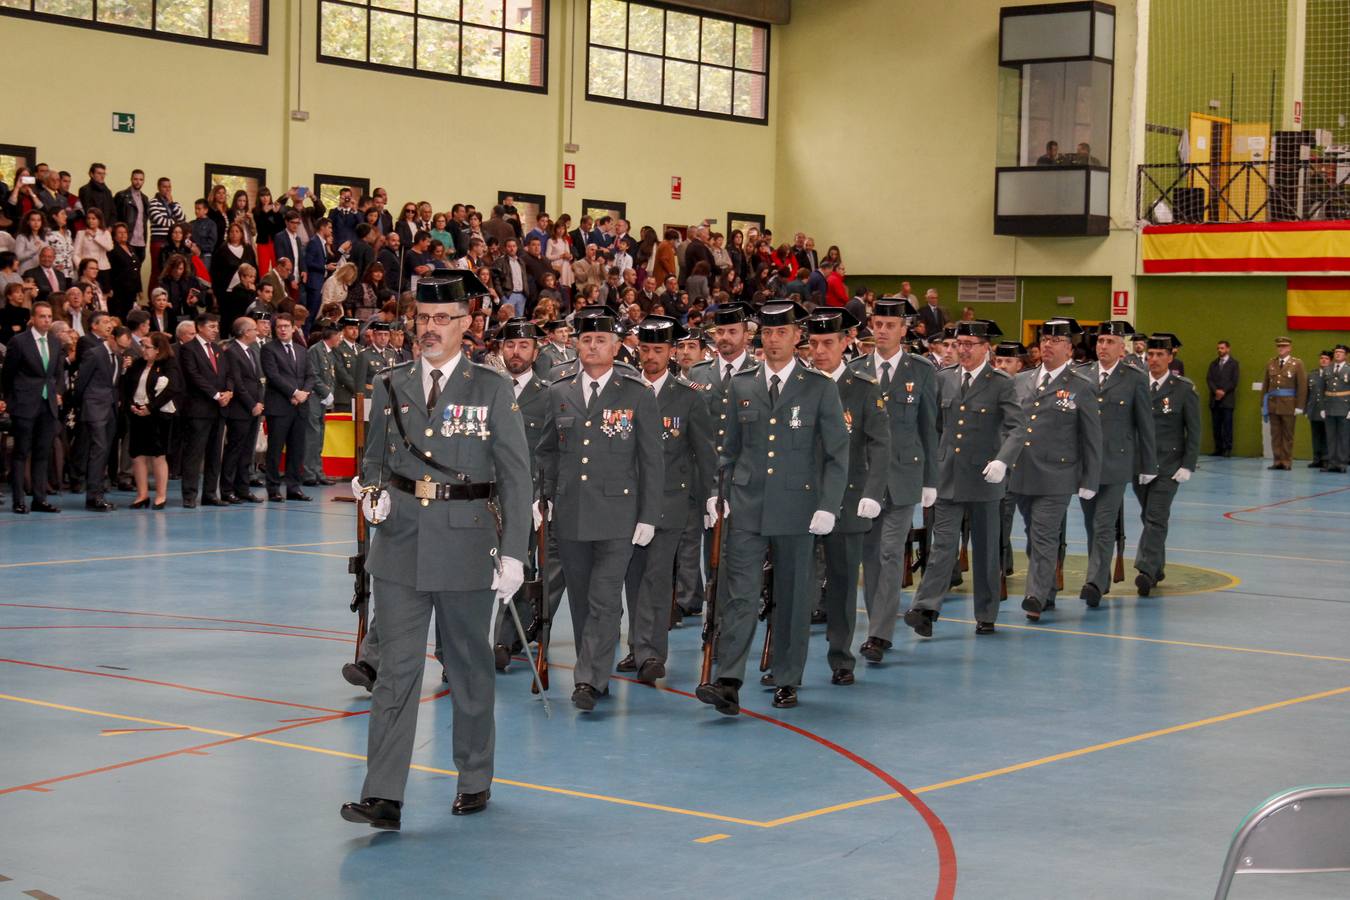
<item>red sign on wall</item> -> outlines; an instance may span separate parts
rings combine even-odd
[[[1301,100],[1295,100],[1293,106],[1293,123],[1296,125],[1302,125],[1302,104]]]
[[[1112,302],[1112,318],[1128,318],[1130,315],[1130,302],[1129,291],[1114,291]]]
[[[568,162],[564,165],[564,175],[563,184],[564,188],[573,189],[576,187],[576,165]]]
[[[679,176],[672,176],[671,183],[671,198],[674,200],[680,200],[682,195],[682,178]]]

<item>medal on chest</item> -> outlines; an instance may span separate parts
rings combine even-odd
[[[1070,411],[1076,410],[1076,403],[1072,391],[1062,389],[1055,392],[1056,399],[1055,405],[1063,410]]]
[[[801,406],[793,406],[791,409],[788,424],[791,429],[800,429],[803,424],[800,417]]]
[[[600,430],[608,437],[618,437],[625,440],[631,436],[633,428],[633,409],[606,409],[601,412],[600,418],[601,422]]]
[[[851,435],[852,431],[854,417],[852,410],[848,409],[844,409],[844,420],[847,430]]]
[[[905,401],[908,405],[914,403],[914,392],[915,382],[906,382],[905,385],[906,396]]]
[[[1172,410],[1169,396],[1164,396],[1161,398],[1162,414],[1170,414]]]
[[[477,437],[481,440],[486,440],[491,433],[488,427],[488,406],[470,406],[453,404],[444,408],[441,435],[447,437],[458,435],[469,437]]]
[[[663,440],[672,437],[677,438],[680,434],[680,430],[682,421],[681,417],[663,417]]]

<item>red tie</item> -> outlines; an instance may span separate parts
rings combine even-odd
[[[208,357],[214,371],[218,373],[218,369],[216,357],[214,350],[209,343],[205,344]]]

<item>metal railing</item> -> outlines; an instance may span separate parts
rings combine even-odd
[[[1286,221],[1350,220],[1350,160],[1313,159],[1278,163],[1266,161],[1143,164],[1138,167],[1136,190],[1136,218],[1152,223],[1203,224]]]

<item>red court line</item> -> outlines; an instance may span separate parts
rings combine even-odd
[[[1279,501],[1243,509],[1234,510],[1223,513],[1224,518],[1241,524],[1268,525],[1269,523],[1240,518],[1241,514],[1261,511],[1305,500],[1327,496],[1350,491],[1350,487],[1342,487],[1309,495],[1294,497]],[[1301,528],[1306,526],[1288,525],[1283,525],[1282,528]]]
[[[139,617],[149,617],[259,626],[338,635],[345,635],[351,632],[300,626],[286,625],[257,621],[201,616],[94,608],[18,603],[0,603],[1,607],[112,614]]]

